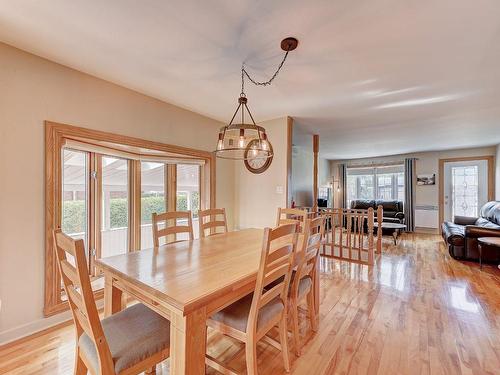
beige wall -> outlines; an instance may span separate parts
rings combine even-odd
[[[313,161],[312,142],[311,145],[310,150],[300,146],[293,146],[292,153],[292,170],[291,187],[292,197],[296,206],[312,206],[313,172]]]
[[[253,174],[246,170],[242,161],[234,161],[235,175],[235,206],[234,222],[236,228],[260,228],[268,226],[274,226],[276,219],[277,207],[286,207],[287,163],[287,117],[281,118],[260,123],[266,130],[273,147],[274,155],[273,161],[270,167],[262,174]]]
[[[436,185],[428,186],[416,186],[416,205],[421,205],[438,206],[439,194],[439,159],[448,158],[461,157],[478,156],[495,155],[496,151],[496,147],[484,147],[478,148],[455,150],[428,152],[400,155],[376,158],[357,159],[346,161],[331,161],[330,165],[332,174],[334,174],[336,179],[338,178],[338,163],[345,162],[350,166],[361,165],[365,165],[369,163],[379,163],[402,162],[407,157],[413,157],[417,158],[416,165],[416,174],[436,174]],[[339,202],[340,197],[338,194],[335,198],[335,203]]]
[[[172,144],[205,150],[214,150],[219,122],[48,61],[0,43],[0,297],[1,301],[0,322],[0,342],[37,330],[62,318],[43,319],[44,249],[44,119],[71,124]],[[227,208],[230,222],[233,217],[234,166],[231,162],[217,160],[217,206]],[[281,158],[277,156],[272,173],[276,178],[276,184],[283,184],[285,170]],[[281,151],[283,140],[276,136],[276,144]],[[255,183],[262,183],[257,176]]]
[[[292,196],[297,206],[311,207],[313,204],[313,162],[312,135],[311,137],[311,145],[308,149],[298,146],[294,146],[292,152],[292,173],[291,184]],[[326,186],[330,181],[330,166],[329,161],[320,157],[318,159],[318,186]]]
[[[499,144],[496,149],[496,163],[495,161],[496,169],[495,175],[496,179],[496,190],[495,199],[498,201],[500,201],[500,144]]]
[[[318,184],[320,187],[324,186],[328,186],[331,182],[331,177],[330,164],[328,160],[323,158],[319,157],[318,162]]]

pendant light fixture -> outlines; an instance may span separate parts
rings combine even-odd
[[[243,64],[241,71],[241,91],[237,108],[233,115],[229,124],[221,128],[219,133],[217,145],[215,152],[216,156],[221,158],[237,160],[262,159],[272,158],[273,154],[272,147],[266,133],[264,128],[256,124],[254,119],[247,105],[248,101],[244,91],[245,77],[254,84],[260,86],[265,86],[270,85],[277,76],[284,64],[289,52],[297,48],[299,41],[295,38],[290,37],[281,41],[281,48],[286,52],[276,71],[268,81],[260,82],[253,79],[246,70]]]

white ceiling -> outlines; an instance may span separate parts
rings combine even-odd
[[[290,55],[283,71],[271,87],[248,87],[249,105],[257,121],[288,115],[294,117],[302,135],[293,141],[297,144],[311,144],[305,134],[320,133],[322,156],[330,158],[351,158],[496,144],[500,143],[500,0],[353,0],[213,1],[110,0],[102,1],[74,0],[0,0],[0,40],[46,58],[222,121],[228,121],[234,110],[240,89],[240,67],[243,60],[256,78],[267,79],[283,56],[278,44],[283,37],[294,36],[300,40],[299,48]]]

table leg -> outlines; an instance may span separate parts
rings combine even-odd
[[[482,244],[479,244],[478,248],[479,252],[480,270],[481,269],[482,271]]]
[[[187,374],[192,375],[205,374],[206,335],[206,320],[207,318],[205,309],[201,309],[192,312],[185,316],[178,314],[172,314],[171,320],[170,339],[170,354],[171,360],[170,375],[183,375]]]
[[[120,311],[123,309],[123,295],[122,291],[114,286],[112,277],[105,275],[104,298],[104,316],[107,317]]]
[[[394,230],[393,234],[392,234],[394,242],[394,245],[398,245],[397,244],[398,230],[396,230],[398,229]]]

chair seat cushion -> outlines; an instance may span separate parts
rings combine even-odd
[[[298,295],[298,297],[302,297],[309,291],[312,286],[312,279],[310,276],[307,276],[303,277],[299,284]],[[269,284],[265,287],[266,291],[271,289],[275,286],[282,282],[284,278],[282,277]],[[291,280],[289,286],[289,294],[290,294],[296,274],[296,270],[293,270],[292,273]]]
[[[101,321],[115,367],[115,372],[118,373],[165,349],[169,348],[170,344],[170,322],[142,304],[136,304]],[[89,359],[96,373],[98,373],[98,358],[96,348],[93,341],[85,332],[79,339],[79,346],[85,357]]]
[[[246,332],[249,314],[253,297],[253,292],[211,316],[211,319],[229,326],[242,332]],[[260,309],[257,324],[257,330],[262,327],[278,315],[284,310],[284,306],[280,298],[278,296]]]

